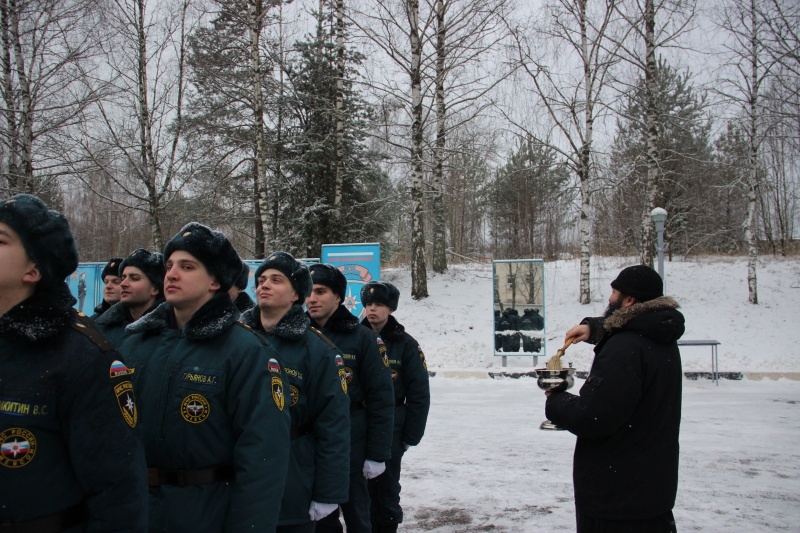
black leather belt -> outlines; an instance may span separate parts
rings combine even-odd
[[[235,470],[232,464],[226,464],[202,469],[176,470],[157,468],[148,468],[148,482],[150,487],[162,485],[184,486],[208,484],[235,480]]]
[[[7,521],[0,522],[0,532],[5,533],[59,533],[67,529],[75,527],[85,521],[87,517],[85,502],[81,502],[73,506],[53,514],[23,522],[15,523],[11,523]]]
[[[350,407],[350,411],[352,412],[357,411],[366,407],[366,403],[364,401],[360,401],[358,402],[351,402]]]

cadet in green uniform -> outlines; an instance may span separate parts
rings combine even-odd
[[[100,316],[116,303],[119,302],[121,290],[120,286],[121,280],[119,276],[119,266],[123,258],[113,257],[107,263],[101,272],[101,279],[103,283],[103,300],[95,308],[91,319],[94,320]]]
[[[341,272],[330,264],[313,264],[310,268],[313,284],[312,292],[306,299],[307,312],[312,321],[312,326],[318,327],[343,353],[350,400],[351,445],[349,501],[340,505],[348,533],[367,533],[371,532],[370,517],[370,505],[367,481],[381,474],[385,469],[385,463],[391,456],[392,428],[394,405],[394,393],[384,343],[369,328],[360,324],[357,318],[342,305],[346,294],[347,280]],[[343,532],[337,511],[317,522],[316,533]]]
[[[268,341],[278,352],[286,374],[290,392],[288,397],[292,421],[291,456],[280,516],[279,533],[308,533],[314,531],[315,521],[331,513],[341,503],[347,501],[350,448],[349,402],[343,357],[334,344],[318,331],[309,327],[310,322],[301,305],[311,289],[311,278],[305,265],[284,252],[276,252],[269,255],[255,272],[257,305],[243,316],[241,321],[267,336]]]
[[[71,308],[76,303],[63,279],[78,267],[78,256],[70,229],[62,214],[50,210],[36,197],[23,194],[0,201],[0,405],[0,531],[48,533],[68,531],[145,532],[147,523],[146,472],[142,447],[133,430],[139,420],[134,390],[117,353],[87,318]]]
[[[140,396],[140,430],[145,446],[150,486],[150,530],[172,532],[275,531],[288,463],[290,418],[285,403],[282,370],[275,353],[258,334],[236,321],[240,314],[226,292],[241,271],[241,261],[225,235],[197,223],[189,223],[167,243],[164,252],[166,272],[164,290],[166,302],[128,327],[131,334],[120,347]]]
[[[161,253],[153,253],[145,249],[141,248],[136,250],[119,264],[121,295],[120,301],[112,306],[109,310],[95,320],[96,325],[115,346],[119,346],[128,334],[126,327],[146,314],[154,310],[163,300],[163,285],[165,273],[163,257]]]
[[[372,327],[385,342],[394,385],[395,402],[394,431],[391,460],[385,473],[370,481],[370,490],[372,509],[371,517],[374,533],[395,533],[403,516],[400,504],[400,483],[401,461],[406,450],[420,442],[424,433],[430,404],[429,378],[424,354],[418,343],[391,314],[398,308],[399,292],[395,286],[387,282],[369,282],[362,287],[361,298],[366,314],[363,323]]]

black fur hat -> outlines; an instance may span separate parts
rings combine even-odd
[[[242,267],[241,272],[239,276],[236,280],[234,284],[237,288],[241,290],[246,290],[249,279],[249,275],[250,269],[248,265],[242,260]]]
[[[203,264],[211,275],[215,277],[220,286],[220,292],[229,290],[241,273],[242,262],[238,254],[224,234],[199,223],[191,222],[184,226],[165,246],[163,257],[166,262],[175,251],[182,250],[188,252]]]
[[[119,269],[119,277],[122,277],[123,272],[126,267],[130,266],[139,268],[158,289],[159,295],[163,295],[163,287],[166,271],[162,254],[157,252],[151,252],[143,248],[139,248],[121,262]]]
[[[271,253],[258,268],[255,273],[256,281],[264,271],[268,269],[275,269],[286,275],[299,298],[295,304],[302,305],[307,297],[311,294],[312,286],[313,285],[309,271],[305,263],[298,261],[289,253],[280,251]]]
[[[371,281],[362,286],[361,292],[361,302],[364,307],[372,303],[377,303],[386,305],[393,311],[397,310],[400,295],[399,290],[392,284],[388,282]]]
[[[121,272],[120,265],[124,258],[116,257],[112,257],[107,263],[103,269],[101,275],[100,279],[104,280],[106,276],[113,275],[111,276],[120,277]]]
[[[310,266],[309,269],[313,284],[318,284],[328,286],[340,299],[340,303],[344,302],[347,286],[347,280],[342,272],[332,265],[317,263]]]
[[[631,296],[642,302],[654,299],[663,295],[663,282],[659,274],[647,265],[635,265],[623,269],[615,280],[611,282],[611,286],[625,295]]]
[[[41,275],[40,287],[54,288],[64,283],[66,277],[76,270],[78,265],[78,254],[72,233],[67,221],[61,213],[50,209],[37,197],[27,194],[18,194],[0,202],[0,221],[6,224],[18,234],[27,254],[37,267]]]

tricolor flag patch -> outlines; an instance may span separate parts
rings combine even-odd
[[[129,375],[133,374],[135,369],[129,369],[125,364],[118,360],[114,360],[111,365],[110,370],[110,378],[115,378]]]

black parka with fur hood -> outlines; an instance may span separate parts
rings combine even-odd
[[[677,342],[684,332],[684,318],[673,298],[662,296],[615,312],[606,319],[585,319],[591,330],[589,342],[596,342],[595,357],[590,373],[578,396],[565,392],[552,394],[545,405],[547,418],[577,435],[573,473],[577,512],[592,517],[613,520],[632,520],[649,518],[668,512],[673,508],[677,491],[682,382],[681,360]]]

